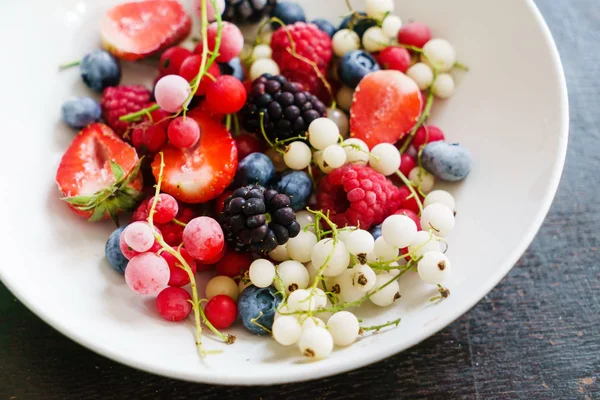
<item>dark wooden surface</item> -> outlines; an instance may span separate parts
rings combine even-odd
[[[571,130],[568,159],[560,188],[553,206],[536,240],[507,278],[472,310],[446,329],[415,347],[380,363],[346,374],[319,381],[281,386],[249,388],[212,386],[180,382],[155,376],[128,368],[97,355],[62,336],[37,318],[0,285],[0,399],[118,399],[157,398],[180,399],[280,399],[286,397],[319,399],[339,397],[369,399],[413,398],[418,399],[600,399],[600,282],[600,103],[600,5],[597,0],[537,0],[557,41],[565,67],[570,92]]]

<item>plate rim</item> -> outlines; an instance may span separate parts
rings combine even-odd
[[[556,44],[550,30],[539,9],[533,0],[527,0],[526,2],[543,35],[553,62],[552,67],[557,78],[560,91],[560,135],[550,180],[538,212],[534,217],[520,243],[505,259],[500,268],[463,302],[463,306],[431,323],[408,341],[400,345],[392,345],[383,349],[368,353],[328,369],[320,368],[317,363],[307,372],[289,372],[276,376],[270,376],[258,382],[253,377],[243,378],[236,377],[229,379],[225,374],[217,378],[214,374],[200,375],[192,372],[177,376],[168,368],[136,361],[99,345],[76,332],[62,326],[59,321],[44,313],[24,294],[17,292],[9,280],[5,279],[0,268],[0,279],[10,292],[35,315],[63,335],[97,354],[132,368],[174,379],[192,382],[221,385],[259,386],[308,381],[345,373],[380,361],[393,356],[419,343],[440,331],[468,312],[500,282],[512,269],[533,241],[551,207],[560,182],[567,154],[569,131],[569,111],[568,92],[564,70]]]

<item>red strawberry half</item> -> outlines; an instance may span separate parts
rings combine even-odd
[[[415,82],[400,71],[391,70],[373,72],[364,77],[356,88],[350,112],[350,127],[351,135],[362,140],[371,148],[380,143],[394,143],[403,137],[409,129],[414,126],[421,112],[422,96]]]
[[[189,16],[179,2],[167,0],[147,0],[138,2],[132,2],[118,5],[108,10],[101,23],[101,35],[103,46],[115,56],[124,60],[136,60],[161,51],[183,40],[190,32],[192,23]]]
[[[199,124],[201,131],[200,140],[194,147],[187,149],[180,149],[169,143],[162,149],[165,164],[161,189],[181,201],[189,203],[202,203],[216,198],[223,193],[233,180],[237,167],[237,148],[234,140],[224,125],[201,111],[195,110],[187,114]],[[153,175],[158,180],[161,166],[160,156],[155,156],[152,166]]]
[[[140,163],[135,149],[121,139],[107,126],[103,124],[96,123],[88,126],[77,135],[63,156],[56,174],[56,181],[64,199],[76,213],[93,221],[110,217],[118,224],[117,217],[120,212],[133,210],[143,196],[139,191],[142,186],[142,179],[139,173]]]

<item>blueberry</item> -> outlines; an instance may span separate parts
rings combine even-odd
[[[264,186],[268,184],[275,176],[275,168],[268,156],[262,153],[256,152],[257,153],[252,153],[247,156],[241,161],[239,163],[235,178],[235,183],[237,186],[241,186],[253,184],[258,184]]]
[[[368,53],[362,50],[355,50],[345,54],[340,61],[339,68],[339,76],[341,81],[346,85],[355,89],[363,77],[372,72],[379,71],[380,68],[375,59]]]
[[[253,333],[260,335],[265,335],[269,333],[259,325],[261,325],[270,330],[272,327],[276,310],[282,299],[281,296],[273,286],[265,288],[259,288],[251,284],[241,293],[238,302],[238,315],[247,329]]]
[[[226,63],[220,63],[219,66],[221,74],[226,75],[231,75],[242,81],[244,80],[244,73],[241,61],[239,57],[236,57]]]
[[[302,171],[295,171],[283,175],[281,179],[277,184],[276,188],[278,192],[287,195],[291,201],[291,206],[295,212],[306,207],[311,196],[313,187],[312,182],[308,174]]]
[[[116,86],[120,83],[121,77],[121,68],[118,60],[109,53],[103,50],[96,50],[84,56],[80,64],[80,70],[81,76],[86,85],[97,92],[101,92],[107,87]]]
[[[442,141],[436,141],[426,145],[422,154],[422,161],[423,167],[439,179],[447,181],[459,181],[465,179],[471,170],[472,162],[472,157],[469,151],[457,143],[450,143]]]
[[[368,28],[375,26],[378,24],[377,20],[373,19],[367,17],[366,13],[360,11],[359,16],[353,13],[344,18],[340,24],[338,30],[345,29],[349,29],[352,20],[352,29],[358,34],[361,39]]]
[[[372,235],[375,240],[377,240],[382,234],[382,224],[380,224],[372,227],[369,231]]]
[[[122,253],[120,249],[120,238],[121,234],[125,228],[125,225],[112,232],[105,246],[105,254],[108,261],[113,269],[122,274],[123,274],[127,265],[128,261]]]
[[[306,18],[305,13],[303,9],[299,4],[295,3],[287,3],[278,3],[272,11],[271,16],[279,19],[287,25],[293,24],[297,22],[306,22]],[[278,29],[281,25],[275,22],[272,22],[271,25],[274,30]]]
[[[326,33],[329,37],[333,37],[336,31],[336,29],[333,24],[329,21],[325,19],[316,19],[310,22],[314,24],[320,29],[320,30]]]
[[[94,122],[100,120],[101,116],[101,106],[94,100],[88,97],[72,97],[64,102],[61,108],[61,115],[66,124],[75,129],[81,129]]]

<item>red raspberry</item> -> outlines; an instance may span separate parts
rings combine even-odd
[[[104,90],[101,103],[103,117],[106,122],[115,132],[121,136],[127,131],[131,124],[128,122],[118,120],[121,116],[138,111],[145,107],[149,103],[151,96],[151,91],[140,85],[133,85],[129,86],[123,86],[109,87]]]
[[[356,164],[350,164],[334,170],[321,181],[317,195],[317,201],[319,206],[324,212],[329,211],[331,220],[339,226],[358,226],[362,229],[368,229],[374,225],[382,223],[384,219],[399,209],[402,199],[399,189],[386,177],[369,167]]]
[[[300,22],[280,28],[272,35],[271,47],[273,51],[272,58],[278,64],[282,74],[291,80],[298,81],[298,74],[307,76],[299,82],[303,84],[305,90],[319,96],[319,89],[322,83],[311,65],[295,57],[288,52],[288,48],[291,48],[290,40],[288,35],[291,35],[295,46],[296,53],[316,63],[321,73],[325,76],[333,55],[331,39],[326,33],[321,31],[315,24]],[[293,77],[287,75],[294,74]]]

